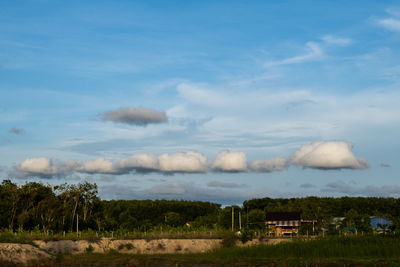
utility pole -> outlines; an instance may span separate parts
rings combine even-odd
[[[232,205],[232,233],[234,230],[234,208]]]
[[[241,213],[239,210],[239,228],[241,231],[242,228],[241,217]]]

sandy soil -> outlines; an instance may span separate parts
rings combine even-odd
[[[103,253],[107,252],[111,249],[115,250],[121,253],[146,254],[156,254],[179,253],[196,253],[208,251],[217,248],[221,247],[221,239],[167,239],[147,240],[143,239],[131,240],[112,240],[108,238],[102,238],[101,240],[94,242],[89,242],[84,240],[76,241],[65,240],[45,242],[39,240],[33,242],[39,247],[52,253],[75,254],[85,253],[89,250],[95,253]]]
[[[48,259],[52,257],[51,255],[31,245],[27,244],[2,243],[0,244],[0,261],[7,262],[11,262],[15,264],[19,264],[24,265],[31,261],[35,261],[44,259]]]
[[[129,240],[114,240],[107,238],[103,238],[97,241],[91,242],[84,240],[75,241],[67,240],[51,241],[47,242],[40,240],[34,241],[35,246],[27,244],[22,244],[0,243],[0,262],[10,262],[24,265],[32,261],[39,261],[43,259],[48,259],[52,257],[56,254],[79,254],[88,252],[99,253],[105,253],[114,250],[120,253],[141,254],[159,254],[182,253],[199,253],[222,247],[222,239],[167,239],[147,240],[143,239]],[[290,239],[268,239],[260,242],[257,238],[244,244],[238,241],[236,246],[250,246],[262,244],[276,244],[282,242],[290,242]]]

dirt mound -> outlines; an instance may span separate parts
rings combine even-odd
[[[0,244],[0,262],[11,262],[9,263],[24,265],[30,262],[35,261],[39,261],[45,259],[49,259],[53,257],[49,254],[31,245],[27,244],[2,243]]]
[[[143,239],[131,240],[112,240],[108,238],[103,238],[94,242],[83,240],[75,241],[65,240],[45,242],[40,240],[33,242],[42,249],[43,249],[52,253],[71,254],[78,254],[87,252],[104,253],[111,250],[115,250],[121,253],[144,254],[154,254],[177,253],[195,253],[208,251],[217,248],[221,247],[221,240],[217,239],[165,239],[147,240]]]

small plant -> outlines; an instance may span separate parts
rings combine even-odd
[[[86,249],[86,253],[92,253],[94,251],[94,247],[91,245],[89,245]]]
[[[165,250],[165,245],[161,243],[158,243],[157,248],[160,250]]]
[[[114,249],[109,249],[108,254],[118,254],[118,251]]]
[[[125,244],[121,244],[118,246],[118,250],[121,250],[125,248]]]
[[[253,232],[247,231],[243,231],[241,235],[240,234],[240,239],[242,243],[246,243],[247,241],[251,241],[253,238],[253,234],[254,236]]]
[[[129,250],[133,249],[134,247],[135,246],[131,243],[127,243],[126,245],[125,243],[125,248]]]
[[[228,247],[234,247],[236,245],[237,237],[233,232],[226,232],[222,237],[222,243],[223,247],[227,248]]]

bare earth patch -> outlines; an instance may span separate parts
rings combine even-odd
[[[0,262],[11,262],[11,263],[24,265],[32,261],[38,261],[46,259],[47,260],[53,257],[49,254],[31,245],[27,244],[2,243],[0,244]]]

